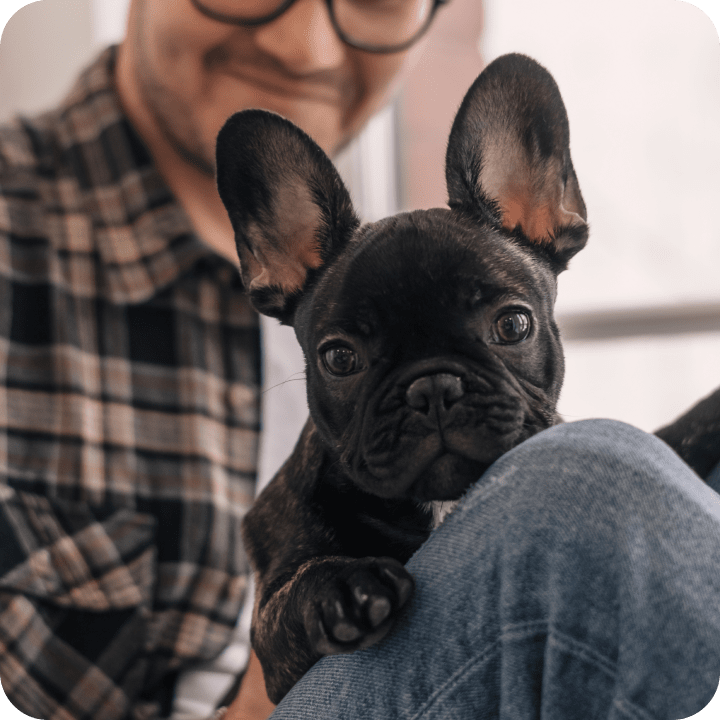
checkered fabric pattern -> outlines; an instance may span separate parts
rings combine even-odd
[[[176,674],[194,662],[214,658],[230,639],[245,595],[248,568],[240,538],[240,522],[254,495],[259,415],[259,328],[236,269],[202,244],[154,167],[147,150],[122,113],[113,85],[114,49],[107,50],[89,67],[60,109],[31,120],[19,120],[0,129],[0,361],[0,676],[6,693],[22,712],[49,720],[151,718],[167,714]]]

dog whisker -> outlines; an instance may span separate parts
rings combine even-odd
[[[262,396],[270,391],[292,382],[305,381],[306,377],[303,372],[301,377],[294,377],[292,376],[281,382],[267,388],[262,391],[261,394]],[[295,373],[296,375],[301,373]]]

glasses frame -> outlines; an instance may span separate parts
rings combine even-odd
[[[408,48],[420,39],[429,27],[439,7],[444,5],[450,0],[433,0],[433,6],[425,22],[409,40],[393,45],[376,45],[355,40],[348,36],[338,24],[333,7],[333,0],[324,0],[333,28],[341,40],[349,46],[366,52],[379,54],[399,52]],[[195,9],[207,17],[218,22],[250,28],[255,28],[269,23],[282,16],[297,0],[285,0],[272,12],[259,18],[245,19],[216,12],[204,6],[200,0],[189,0]]]

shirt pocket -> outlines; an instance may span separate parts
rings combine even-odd
[[[0,589],[42,599],[58,606],[96,612],[127,609],[151,605],[155,579],[155,517],[128,509],[97,506],[13,490],[0,484]]]

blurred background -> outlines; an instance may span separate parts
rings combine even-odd
[[[443,156],[451,122],[462,97],[484,64],[505,52],[524,52],[549,68],[560,86],[570,117],[572,156],[589,213],[591,236],[589,246],[573,260],[570,270],[561,276],[558,315],[565,340],[567,371],[560,409],[567,420],[601,416],[620,419],[648,430],[656,429],[720,384],[720,111],[720,46],[716,29],[704,12],[681,0],[484,0],[450,0],[424,45],[418,48],[411,71],[391,104],[338,162],[367,220],[399,210],[445,205]],[[6,25],[0,44],[0,119],[49,107],[64,95],[77,72],[105,45],[122,37],[126,0],[40,0],[20,9]]]

